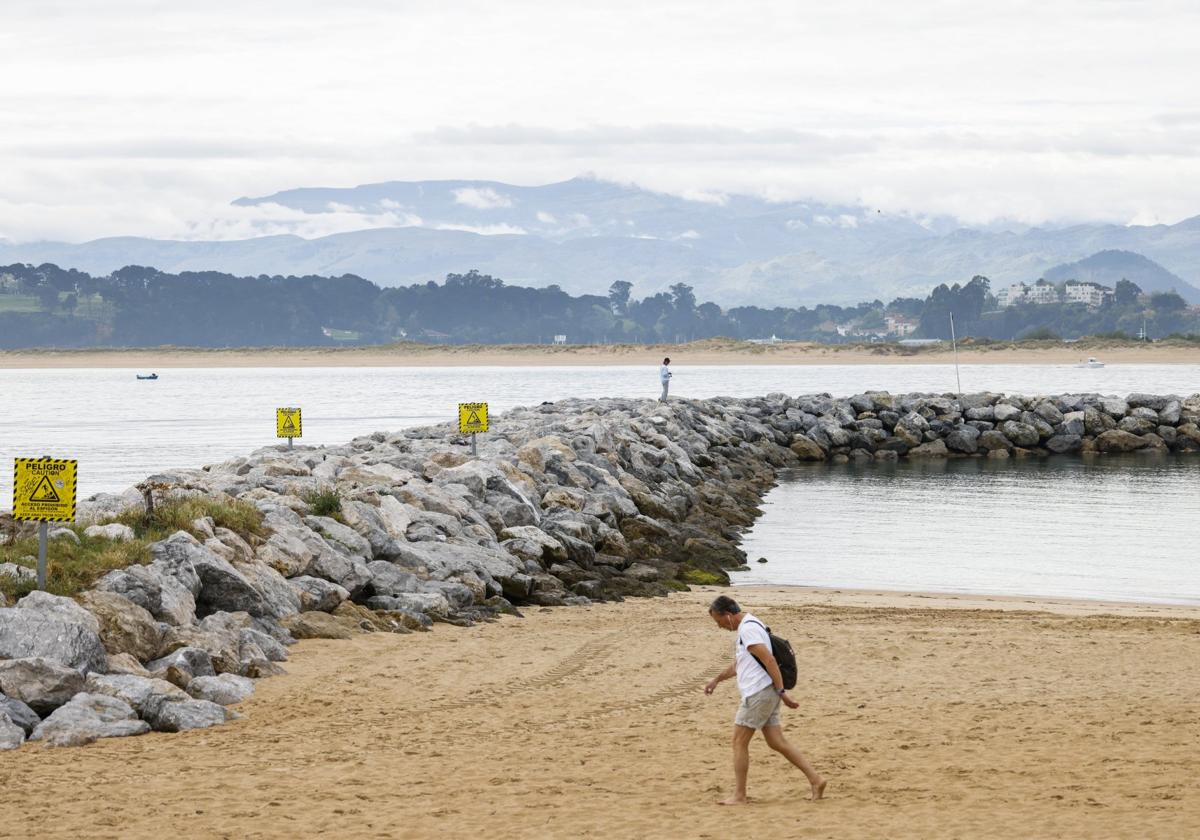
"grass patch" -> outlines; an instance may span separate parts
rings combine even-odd
[[[70,528],[81,538],[78,545],[68,538],[53,539],[48,543],[46,590],[55,595],[72,596],[88,588],[107,572],[133,565],[145,564],[150,561],[149,542],[144,540],[117,542],[101,538],[91,538],[83,535],[83,527],[74,526]],[[21,539],[0,548],[0,562],[12,562],[35,570],[38,541],[36,536]],[[15,600],[37,587],[32,583],[17,583],[16,579],[6,575],[0,575],[0,588],[10,600]]]
[[[309,506],[313,515],[329,517],[341,522],[341,497],[333,487],[323,487],[311,491],[304,495],[303,499]]]
[[[47,591],[57,595],[72,596],[91,587],[100,577],[112,570],[150,563],[150,545],[182,529],[194,534],[192,522],[209,515],[217,526],[227,528],[247,540],[264,535],[261,512],[250,503],[231,498],[192,497],[168,501],[157,505],[153,517],[141,511],[129,511],[99,524],[115,521],[133,527],[135,539],[122,542],[84,536],[85,525],[68,526],[80,539],[79,545],[68,538],[52,539],[47,546]],[[0,563],[9,561],[35,570],[38,542],[35,534],[0,547]],[[35,588],[32,584],[18,582],[12,577],[0,574],[0,590],[11,600],[15,600]]]
[[[693,568],[687,568],[682,571],[680,576],[685,583],[692,585],[708,585],[723,586],[729,584],[728,576],[701,569]]]
[[[114,521],[131,526],[139,539],[146,539],[151,542],[162,539],[179,530],[193,532],[192,523],[197,519],[211,516],[216,527],[228,528],[247,541],[252,537],[259,537],[265,534],[262,524],[262,514],[253,504],[229,497],[219,497],[197,496],[179,499],[174,499],[156,504],[153,516],[141,511],[128,511],[118,516]]]

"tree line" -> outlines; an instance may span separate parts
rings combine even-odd
[[[715,337],[854,342],[885,331],[885,318],[920,322],[919,337],[948,337],[950,312],[954,314],[958,334],[1010,339],[1030,330],[1052,330],[1066,337],[1082,332],[1136,331],[1147,312],[1158,330],[1200,332],[1198,320],[1175,294],[1146,296],[1129,283],[1104,310],[1093,312],[1078,304],[1016,306],[996,312],[987,279],[980,276],[961,286],[939,286],[926,298],[865,301],[855,306],[774,307],[744,306],[728,308],[697,300],[693,286],[679,282],[664,292],[637,299],[630,282],[614,282],[606,295],[570,295],[556,285],[539,288],[506,285],[501,279],[474,271],[404,287],[382,288],[356,275],[239,277],[219,272],[166,273],[153,268],[132,265],[101,277],[49,264],[35,266],[20,264],[0,267],[0,347],[132,347],[168,345],[206,347],[309,346],[388,343],[402,340],[455,343],[548,343],[563,335],[569,343],[677,342]]]

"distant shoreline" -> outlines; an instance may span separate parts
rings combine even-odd
[[[345,348],[248,348],[214,349],[165,347],[137,349],[33,350],[0,351],[0,369],[121,368],[144,370],[201,367],[315,367],[634,366],[657,365],[665,355],[681,366],[712,365],[951,365],[955,358],[948,345],[907,349],[896,345],[825,345],[796,341],[764,346],[721,339],[676,345],[432,345],[414,344]],[[958,356],[961,364],[1009,364],[1072,365],[1094,356],[1106,364],[1200,364],[1200,345],[1170,342],[1148,345],[1119,342],[1088,341],[1070,345],[1054,342],[960,346]]]

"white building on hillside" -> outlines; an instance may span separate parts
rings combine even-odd
[[[1045,304],[1056,303],[1060,301],[1060,295],[1058,289],[1051,283],[1043,279],[1039,279],[1029,290],[1027,294],[1029,301],[1035,304]]]
[[[1022,283],[1014,284],[996,293],[997,304],[1002,308],[1021,303],[1044,304],[1056,303],[1060,301],[1060,296],[1056,287],[1051,283],[1041,278],[1032,286]]]
[[[996,293],[996,297],[999,307],[1004,308],[1025,301],[1027,292],[1029,287],[1023,283],[1019,283],[1000,290]]]
[[[902,338],[910,335],[916,331],[919,324],[903,317],[891,316],[886,316],[885,321],[887,334],[897,336]]]
[[[1080,282],[1072,280],[1065,283],[1063,299],[1067,302],[1082,303],[1092,308],[1098,308],[1104,303],[1105,299],[1113,295],[1113,289],[1093,282]]]

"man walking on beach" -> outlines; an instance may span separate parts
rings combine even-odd
[[[660,370],[660,380],[662,387],[662,393],[660,399],[661,403],[667,401],[668,397],[669,382],[672,377],[671,371],[669,370],[670,358],[668,357],[663,360]]]
[[[724,805],[743,805],[747,803],[746,787],[749,765],[749,744],[756,730],[761,729],[767,744],[803,772],[811,786],[811,800],[822,799],[827,781],[819,775],[804,756],[783,737],[778,708],[781,702],[792,709],[800,705],[787,694],[765,625],[750,613],[742,612],[738,604],[729,596],[719,596],[710,605],[709,614],[720,627],[736,633],[734,662],[705,686],[705,695],[711,695],[720,683],[736,676],[742,700],[735,718],[732,742],[736,788],[733,796],[718,803]]]

